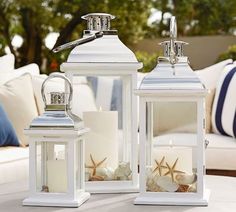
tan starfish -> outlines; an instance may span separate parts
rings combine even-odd
[[[164,156],[163,156],[160,162],[155,159],[156,166],[154,170],[153,171],[154,174],[158,169],[159,175],[160,176],[162,176],[162,170],[163,168],[167,168],[168,167],[163,165],[165,158]]]
[[[96,174],[96,170],[100,165],[101,167],[102,162],[103,164],[104,162],[107,158],[106,157],[101,161],[97,163],[95,162],[91,154],[90,153],[90,158],[92,162],[92,165],[85,165],[85,167],[94,170],[92,172],[92,176],[95,176]]]
[[[178,158],[177,158],[173,165],[170,167],[170,166],[166,161],[166,163],[168,170],[164,175],[166,176],[166,175],[170,174],[171,176],[172,181],[174,182],[174,173],[186,173],[175,169],[176,166],[178,161]]]

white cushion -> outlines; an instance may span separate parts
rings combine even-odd
[[[39,72],[39,68],[37,64],[31,64],[24,66],[20,68],[13,70],[9,72],[7,72],[1,73],[1,70],[0,73],[0,85],[3,84],[8,81],[15,78],[20,76],[26,73],[30,73],[32,75],[39,75],[40,71]]]
[[[211,118],[212,106],[214,98],[216,86],[221,73],[226,65],[233,62],[232,59],[228,59],[223,61],[208,67],[201,70],[195,71],[195,72],[203,84],[205,85],[206,89],[208,89],[209,93],[207,94],[206,101],[206,131],[207,133],[211,132]]]
[[[213,103],[212,114],[212,120],[213,132],[220,134],[236,137],[236,82],[236,64],[232,64],[225,66],[225,67],[220,77],[216,90],[215,98]]]
[[[77,115],[82,118],[83,116],[83,112],[86,111],[96,111],[97,109],[96,107],[94,98],[93,93],[90,87],[85,83],[87,81],[83,78],[79,78],[81,79],[75,79],[73,85],[73,94],[72,109],[73,113]],[[41,88],[42,84],[47,77],[47,75],[41,75],[39,76],[33,76],[33,86],[37,104],[38,108],[39,114],[42,114],[44,111],[44,103],[42,99],[41,92]],[[57,78],[53,79],[47,83],[45,89],[45,93],[48,94],[53,91],[57,91],[62,92],[64,91],[64,84],[62,80],[60,79],[55,79]]]
[[[1,57],[0,58],[0,73],[3,72],[9,72],[14,70],[15,58],[13,54],[9,54],[5,55]]]
[[[206,150],[206,167],[207,169],[230,170],[236,170],[236,156],[235,158],[236,152],[236,142],[234,138],[227,136],[219,135],[211,133],[212,134],[206,134],[206,138],[209,142],[209,144]]]
[[[20,180],[24,180],[28,179],[29,163],[29,149],[27,146],[26,148],[20,147],[1,147],[0,150],[0,184],[6,183],[19,181]]]
[[[12,124],[21,143],[21,144],[26,145],[28,144],[28,138],[24,135],[23,130],[28,127],[32,120],[38,115],[37,108],[35,102],[31,78],[30,74],[26,74],[19,77],[9,81],[0,87],[0,101],[10,120]]]
[[[196,70],[195,72],[202,82],[206,87],[208,89],[212,89],[216,88],[217,82],[221,73],[226,65],[227,65],[233,62],[233,60],[232,59],[229,59],[222,61],[213,65],[200,70]]]

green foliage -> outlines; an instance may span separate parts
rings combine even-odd
[[[232,59],[235,61],[236,61],[236,45],[231,45],[233,46],[229,46],[228,50],[220,55],[217,60],[216,62],[219,62],[224,60],[227,59],[231,58]]]
[[[139,71],[144,73],[149,72],[153,70],[157,64],[157,59],[159,55],[160,57],[161,53],[161,52],[152,53],[152,54],[142,51],[136,51],[135,54],[139,62],[143,62],[143,68],[140,70]]]
[[[175,15],[177,19],[178,31],[178,35],[202,35],[231,34],[236,27],[236,23],[235,19],[236,15],[236,0],[174,0],[170,1],[166,0],[155,0],[155,7],[161,11],[162,11],[162,20],[158,23],[154,23],[151,27],[153,32],[161,36],[166,35],[165,32],[169,30],[169,22],[164,20],[163,16],[168,13]]]

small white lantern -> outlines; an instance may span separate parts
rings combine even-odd
[[[145,77],[136,93],[140,98],[140,130],[139,134],[140,144],[140,194],[134,201],[135,204],[170,205],[208,205],[209,191],[205,189],[204,181],[205,165],[205,136],[204,132],[205,124],[205,118],[204,111],[206,90],[200,81],[189,66],[187,57],[183,56],[183,45],[187,43],[180,41],[176,41],[177,31],[175,17],[172,16],[170,26],[170,41],[163,42],[164,48],[164,57],[159,57],[157,67]]]
[[[25,134],[29,136],[29,146],[30,150],[29,163],[29,186],[30,190],[29,197],[23,201],[23,205],[50,206],[73,207],[78,207],[90,197],[90,193],[84,192],[84,134],[89,130],[83,127],[83,124],[79,118],[72,114],[70,106],[71,103],[73,90],[69,79],[59,74],[51,74],[44,82],[41,90],[43,99],[45,103],[45,114],[34,119],[30,125],[29,129],[25,129]],[[47,104],[45,93],[43,92],[47,81],[53,78],[63,78],[70,88],[69,92],[68,101],[64,92],[50,92],[50,104]]]
[[[117,30],[110,30],[110,21],[114,16],[102,13],[94,13],[81,17],[87,21],[88,29],[84,31],[83,38],[64,45],[59,47],[54,50],[56,52],[68,48],[76,46],[70,53],[66,62],[61,65],[61,71],[65,72],[66,76],[73,82],[73,86],[76,86],[76,78],[81,76],[95,80],[93,88],[96,97],[97,111],[91,111],[85,110],[81,115],[86,127],[91,129],[86,138],[85,158],[86,174],[87,181],[86,186],[87,191],[99,193],[130,192],[138,191],[137,137],[137,97],[133,94],[133,90],[137,88],[137,70],[142,68],[142,63],[138,62],[133,52],[124,45],[119,39],[117,34]]]

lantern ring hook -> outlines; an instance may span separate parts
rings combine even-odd
[[[170,22],[170,62],[172,65],[178,62],[177,61],[177,60],[175,48],[175,42],[177,38],[177,25],[175,16],[172,16]]]
[[[66,77],[63,75],[56,73],[52,73],[48,76],[47,80],[46,78],[42,84],[41,91],[42,98],[46,106],[46,99],[44,90],[45,90],[46,83],[50,80],[54,78],[60,78],[62,79],[68,84],[69,88],[69,92],[68,103],[66,108],[67,110],[71,108],[70,107],[72,99],[73,93],[73,89],[71,81]]]

